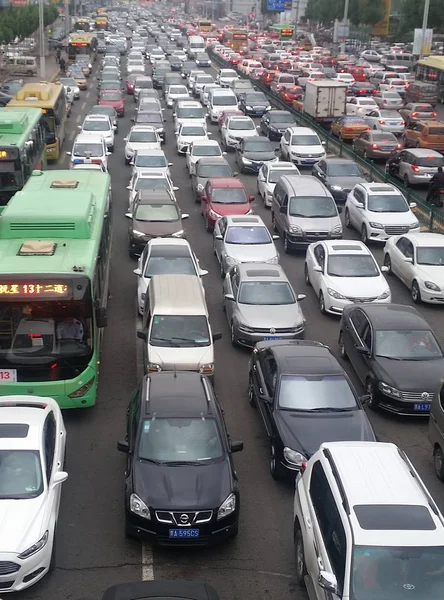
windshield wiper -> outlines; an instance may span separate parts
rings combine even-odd
[[[143,457],[139,456],[139,460],[143,461],[144,462],[148,462],[153,464],[160,465],[164,463],[161,461],[156,460]]]
[[[377,354],[376,356],[380,358],[383,358],[391,360],[401,361],[406,360],[403,358],[391,356],[389,356],[381,355]]]
[[[189,466],[187,465],[194,466],[200,466],[205,464],[199,461],[176,461],[168,462],[170,461],[163,463],[161,463],[166,465],[167,466]]]
[[[354,410],[354,408],[353,407],[345,408],[346,407],[342,408],[336,407],[338,408],[332,407],[318,407],[320,408],[309,409],[310,412],[349,412]]]

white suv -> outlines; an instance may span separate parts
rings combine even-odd
[[[319,138],[316,132],[307,127],[289,127],[282,136],[280,142],[280,151],[281,159],[285,161],[292,162],[299,166],[309,166],[314,164],[325,157],[325,152],[323,143]]]
[[[115,128],[112,124],[110,118],[106,115],[95,114],[86,116],[82,126],[78,126],[81,134],[88,135],[102,135],[105,140],[107,148],[110,152],[114,152],[115,132]]]
[[[393,444],[374,442],[334,442],[322,444],[296,479],[294,502],[294,530],[296,578],[300,585],[305,584],[310,600],[341,600],[405,598],[426,598],[432,600],[442,597],[442,579],[444,518],[405,453]]]

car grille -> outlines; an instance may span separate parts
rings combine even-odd
[[[347,301],[348,300],[354,303],[363,303],[372,302],[376,300],[378,298],[376,297],[363,298],[351,297],[347,297]]]
[[[432,402],[434,398],[435,394],[434,392],[417,392],[401,391],[402,399],[406,401],[419,402]],[[427,398],[423,398],[421,394],[428,393],[429,397]]]
[[[386,234],[391,235],[400,235],[405,234],[409,232],[410,228],[409,226],[386,226],[384,229]]]
[[[0,582],[0,590],[5,590],[10,588],[14,585],[14,581],[2,581],[4,582]]]
[[[273,328],[272,332],[270,328],[253,328],[255,333],[268,334],[274,335],[277,334],[282,334],[295,333],[295,328]]]
[[[309,240],[327,239],[329,236],[329,232],[327,231],[309,231],[311,232],[306,232],[306,239]]]
[[[253,110],[256,111],[264,111],[265,109],[265,107],[263,106],[253,106]]]
[[[16,563],[7,561],[0,561],[0,575],[4,575],[8,574],[15,573],[20,569],[20,565]]]
[[[213,512],[212,510],[208,510],[204,511],[184,511],[180,512],[170,511],[155,511],[156,517],[159,522],[185,527],[209,522],[212,518]]]

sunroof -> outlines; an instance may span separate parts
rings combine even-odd
[[[279,271],[275,270],[247,270],[246,273],[248,277],[277,277],[280,275]]]
[[[239,217],[237,218],[232,218],[232,222],[235,223],[258,223],[257,218],[251,217]]]
[[[427,507],[420,505],[396,505],[356,505],[353,507],[360,526],[363,530],[384,530],[428,531],[435,530],[436,526]]]
[[[362,251],[362,247],[361,247],[357,245],[344,245],[340,246],[336,245],[337,246],[333,245],[332,248],[336,251],[344,251],[342,250],[351,251]]]
[[[29,430],[29,425],[25,424],[16,424],[2,423],[0,426],[0,438],[26,438]]]
[[[390,191],[394,192],[395,191],[392,187],[384,185],[380,186],[374,186],[370,187],[370,190],[373,192],[385,192]]]

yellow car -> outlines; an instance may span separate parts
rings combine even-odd
[[[72,69],[68,68],[67,75],[69,77],[73,77],[76,82],[80,90],[86,90],[87,88],[87,81],[83,73],[79,70],[71,68]]]
[[[343,116],[332,123],[331,128],[331,133],[342,140],[351,140],[357,137],[362,133],[369,130],[370,128],[363,118],[354,116]]]

